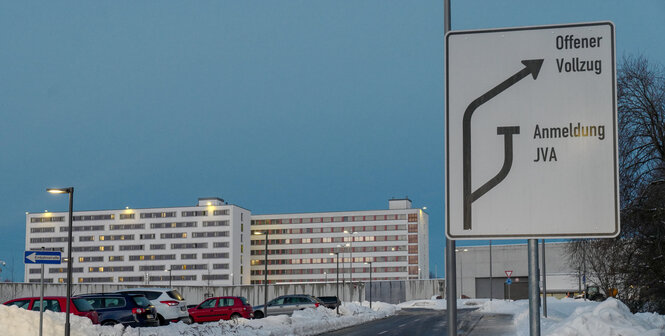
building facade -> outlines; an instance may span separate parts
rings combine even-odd
[[[125,283],[129,285],[154,285],[183,284],[218,285],[249,284],[249,243],[251,212],[238,206],[227,204],[220,198],[200,198],[196,206],[160,208],[83,211],[76,211],[73,215],[72,266],[74,283]],[[63,212],[26,213],[26,250],[47,250],[62,251],[65,260],[68,235],[68,212]],[[59,265],[45,265],[45,283],[66,283],[67,266],[66,261]],[[25,282],[39,282],[41,277],[41,265],[25,264]]]
[[[251,224],[251,280],[252,284],[271,283],[304,282],[332,282],[336,280],[339,267],[339,281],[370,281],[370,261],[372,269],[372,280],[397,280],[429,278],[428,215],[421,209],[412,208],[410,199],[391,199],[388,210],[253,215]],[[265,272],[266,246],[266,231],[268,236],[267,277]]]
[[[73,283],[112,283],[159,286],[174,285],[208,285],[216,286],[265,283],[266,229],[268,236],[268,272],[268,283],[304,282],[336,281],[338,263],[340,281],[369,281],[371,263],[373,280],[426,279],[429,273],[428,214],[421,209],[412,208],[410,199],[391,199],[387,210],[252,215],[250,211],[235,205],[230,205],[218,198],[200,198],[196,206],[160,208],[76,211],[73,216]],[[68,234],[68,212],[63,212],[26,213],[26,250],[49,250],[62,251],[65,259]],[[47,283],[66,283],[67,265],[65,261],[59,265],[45,265],[44,277]],[[41,264],[25,264],[25,282],[40,282]]]

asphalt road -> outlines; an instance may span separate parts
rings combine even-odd
[[[446,311],[440,311],[425,309],[403,309],[397,314],[390,317],[327,333],[321,334],[327,336],[356,336],[377,335],[384,336],[407,335],[412,336],[423,335],[448,335]],[[458,329],[460,335],[490,335],[494,336],[515,334],[512,328],[512,315],[486,314],[476,312],[471,309],[459,309],[458,314]]]

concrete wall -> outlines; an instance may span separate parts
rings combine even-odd
[[[419,299],[428,299],[435,295],[443,295],[444,289],[443,280],[411,280],[409,281],[377,281],[373,282],[372,300],[395,303]],[[208,297],[221,296],[245,296],[252,305],[264,304],[264,285],[245,285],[240,286],[174,286],[185,298],[188,304],[198,304]],[[278,296],[288,294],[308,294],[316,296],[335,296],[338,291],[334,283],[306,283],[298,284],[268,285],[268,299],[270,300]],[[0,303],[14,298],[36,296],[40,296],[40,285],[27,283],[0,283]],[[339,296],[342,301],[350,301],[369,300],[369,283],[340,284],[339,283]],[[108,292],[131,287],[123,285],[93,284],[74,284],[72,288],[72,295],[90,293]],[[45,284],[45,295],[66,296],[66,284]]]

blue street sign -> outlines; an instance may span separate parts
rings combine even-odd
[[[508,285],[511,285],[512,284],[512,280],[509,278],[504,282]]]
[[[25,257],[24,264],[61,264],[61,252],[57,251],[25,251]]]

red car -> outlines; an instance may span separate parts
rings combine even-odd
[[[207,299],[194,308],[187,309],[193,322],[199,323],[204,322],[235,319],[242,317],[243,318],[249,319],[253,317],[253,311],[252,306],[248,304],[246,298],[242,297],[235,297],[230,296],[226,297],[216,297]]]
[[[93,324],[99,324],[98,314],[90,304],[85,299],[77,298],[71,298],[70,313],[75,315],[89,318]],[[24,309],[36,311],[40,311],[40,297],[28,297],[24,298],[18,298],[4,302],[4,305],[9,306],[16,306]],[[44,310],[48,310],[56,312],[66,312],[66,297],[62,296],[43,296]]]

